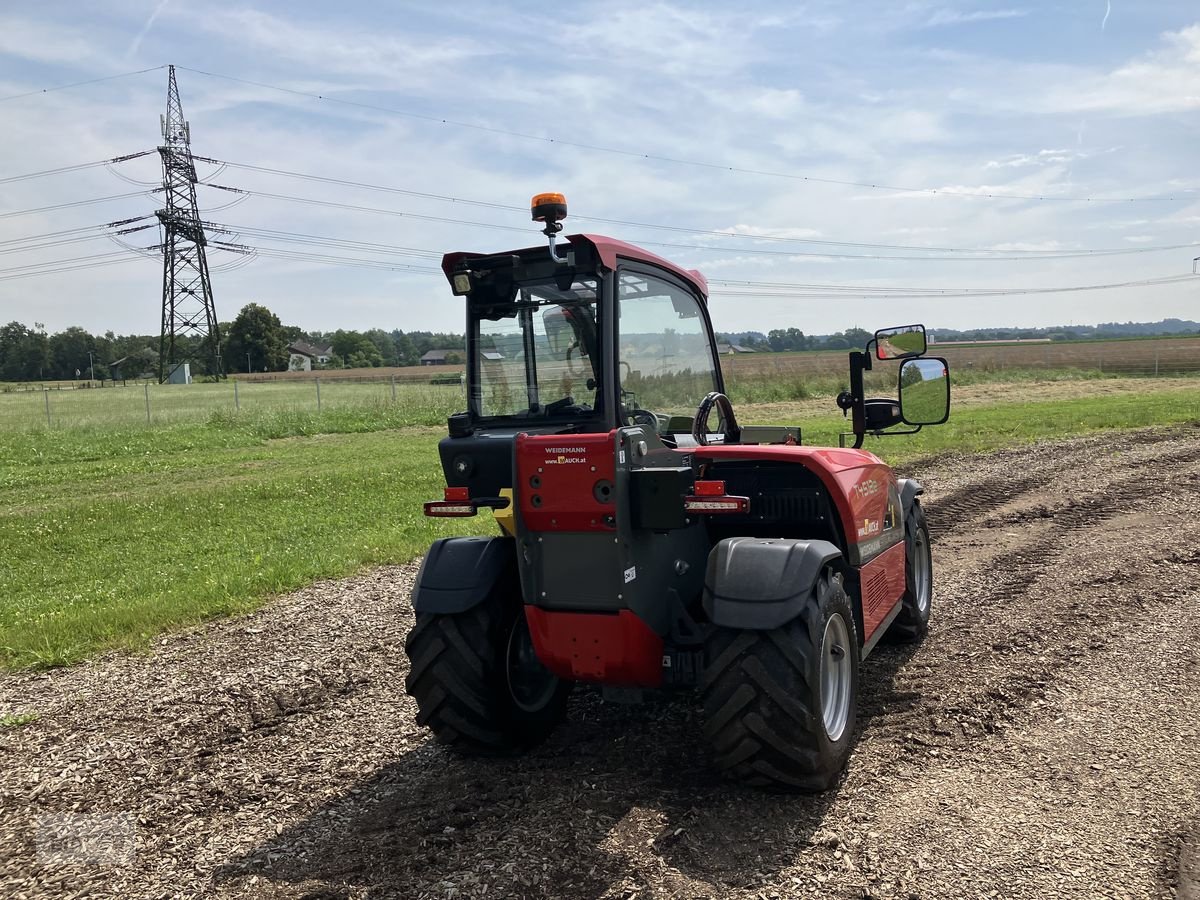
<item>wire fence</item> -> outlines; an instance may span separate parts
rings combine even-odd
[[[436,424],[465,407],[465,389],[458,368],[418,373],[365,373],[306,376],[243,376],[219,383],[161,384],[152,381],[94,382],[88,381],[0,385],[0,427],[17,430],[132,426],[206,422],[216,418],[284,413],[324,414],[354,411],[384,419],[387,425]],[[1148,379],[1200,375],[1200,340],[1114,344],[1042,345],[991,347],[931,346],[930,352],[947,357],[954,381],[965,383],[979,380],[1135,377]],[[760,353],[723,359],[727,382],[735,402],[772,402],[802,399],[811,395],[805,387],[825,393],[846,376],[845,353]],[[868,388],[884,390],[894,384],[894,370],[884,365]]]
[[[201,423],[224,417],[290,413],[320,414],[353,411],[384,415],[399,422],[435,424],[465,405],[465,391],[460,381],[443,384],[413,384],[390,378],[368,381],[316,378],[278,382],[256,382],[232,381],[183,385],[160,384],[144,381],[108,382],[104,388],[66,385],[43,385],[33,390],[20,389],[0,393],[0,427],[12,430],[72,428],[108,428],[143,424],[154,425]]]

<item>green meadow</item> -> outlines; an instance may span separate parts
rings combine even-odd
[[[150,423],[146,423],[144,387],[51,392],[51,425],[47,426],[43,393],[0,392],[0,666],[8,669],[69,664],[106,649],[141,649],[164,630],[249,611],[278,594],[323,578],[345,576],[365,566],[412,561],[438,536],[493,530],[490,513],[463,520],[426,520],[421,503],[439,496],[444,483],[435,449],[447,414],[463,406],[460,386],[399,385],[393,401],[390,384],[322,383],[321,410],[309,384],[241,385],[235,410],[232,384],[150,387]],[[950,452],[967,453],[1090,431],[1200,421],[1200,378],[1166,388],[1146,379],[1124,393],[1101,393],[1105,380],[1080,380],[1031,400],[1030,381],[998,382],[982,395],[954,409],[948,424],[905,437],[868,439],[867,447],[895,465]],[[845,422],[829,397],[798,404],[754,405],[749,385],[731,390],[743,423],[802,424],[805,444],[836,445]]]

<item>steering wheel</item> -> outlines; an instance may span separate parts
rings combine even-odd
[[[641,425],[648,427],[656,434],[658,433],[659,425],[657,416],[652,412],[648,410],[637,409],[629,412],[628,417],[632,424]]]
[[[692,436],[699,446],[704,446],[708,444],[707,429],[707,420],[714,406],[718,407],[719,424],[725,437],[725,443],[737,443],[740,438],[740,431],[731,402],[723,393],[715,391],[707,394],[699,404],[693,423]]]

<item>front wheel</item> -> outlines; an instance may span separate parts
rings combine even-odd
[[[887,635],[890,642],[909,643],[921,640],[927,632],[931,609],[933,582],[932,558],[929,531],[923,511],[918,501],[914,501],[905,523],[905,592],[903,596],[901,611],[888,630]]]
[[[411,664],[405,687],[418,703],[417,723],[430,728],[440,742],[469,755],[504,755],[525,750],[542,742],[563,718],[571,683],[555,677],[536,658],[523,610],[518,604],[486,602],[459,614],[419,614],[405,646]]]
[[[702,686],[706,735],[715,750],[717,765],[733,777],[756,786],[785,790],[819,792],[832,788],[848,760],[855,731],[857,703],[859,647],[854,617],[840,578],[827,568],[821,575],[803,612],[788,624],[769,631],[716,628],[709,637],[706,648],[706,668]]]

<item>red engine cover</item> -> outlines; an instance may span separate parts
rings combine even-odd
[[[905,544],[899,543],[881,553],[861,568],[860,572],[864,626],[864,640],[869,640],[902,597],[905,589]]]
[[[602,614],[548,611],[526,604],[525,611],[533,643],[539,660],[560,678],[624,686],[659,687],[662,682],[663,641],[642,620],[627,609],[614,614]]]

